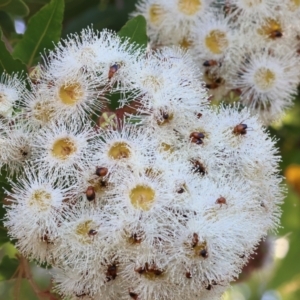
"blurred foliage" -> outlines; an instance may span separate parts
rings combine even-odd
[[[3,40],[2,41],[2,36],[1,27],[0,29],[0,54],[1,52],[0,61],[0,73],[3,73],[5,70],[7,73],[11,73],[19,71],[25,71],[26,73],[26,67],[21,61],[17,59],[13,59],[6,47],[6,46]]]
[[[142,47],[146,48],[147,44],[146,26],[146,22],[145,18],[141,16],[138,16],[128,21],[127,22],[121,29],[118,33],[118,36],[122,38],[128,38],[129,36],[129,40],[131,43],[135,43]]]
[[[8,13],[14,15],[20,16],[24,16],[28,15],[29,11],[28,6],[21,0],[9,0],[11,1],[4,0],[0,0],[0,10]]]
[[[15,46],[12,53],[13,57],[19,59],[28,66],[26,67],[30,68],[34,63],[39,55],[39,53],[46,49],[50,50],[54,47],[53,43],[57,43],[59,40],[61,35],[62,25],[64,6],[64,2],[60,0],[53,0],[48,4],[46,5],[33,16],[29,19],[25,33],[22,38]]]
[[[35,63],[40,54],[44,49],[54,47],[52,41],[57,42],[60,37],[66,37],[69,33],[80,32],[82,28],[90,26],[98,30],[108,28],[120,32],[119,36],[128,36],[140,45],[146,45],[147,37],[143,34],[145,27],[144,18],[138,18],[131,21],[121,28],[127,22],[129,13],[133,11],[136,0],[26,0],[0,0],[0,74],[5,70],[9,73],[25,70]],[[261,252],[267,257],[264,263],[255,264],[260,267],[251,274],[244,274],[247,281],[235,284],[233,289],[228,292],[226,299],[241,300],[300,300],[300,294],[300,143],[300,97],[297,97],[293,107],[281,123],[269,128],[272,136],[278,140],[277,144],[282,156],[281,166],[283,175],[287,176],[288,188],[287,196],[283,205],[282,226],[273,238],[276,242],[274,252],[275,259],[269,259],[272,255],[269,250]],[[19,260],[15,258],[16,250],[8,240],[7,233],[1,221],[4,214],[4,207],[0,204],[0,299],[9,299],[33,300],[37,299],[32,288],[20,270]],[[50,284],[49,270],[32,266],[33,278],[42,290]],[[0,199],[3,205],[4,199],[3,188],[9,189],[3,170],[0,179]],[[20,34],[22,26],[27,29],[24,35]]]

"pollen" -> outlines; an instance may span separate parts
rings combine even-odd
[[[188,49],[192,47],[191,46],[194,44],[186,38],[185,37],[179,42],[179,46],[184,49]]]
[[[299,7],[300,5],[300,0],[291,0],[293,6],[295,7]]]
[[[154,76],[150,75],[151,76],[147,76],[142,82],[144,86],[149,89],[153,89],[155,93],[156,92],[160,89],[160,88],[162,84],[160,79]]]
[[[51,206],[52,198],[50,193],[42,189],[36,189],[32,194],[28,202],[29,206],[34,206],[38,208],[40,212],[41,211],[47,211]]]
[[[155,192],[151,187],[144,185],[138,185],[131,190],[129,195],[131,203],[136,209],[140,209],[146,211],[150,210],[150,209],[154,203],[155,199]]]
[[[153,4],[150,8],[149,10],[149,14],[150,22],[155,25],[159,25],[161,23],[164,12],[161,6],[157,4]]]
[[[54,142],[52,150],[52,155],[57,158],[64,160],[69,158],[72,154],[76,152],[77,148],[75,142],[73,141],[69,138],[63,138],[56,140],[55,143]]]
[[[280,23],[276,20],[271,18],[267,18],[265,23],[262,27],[258,29],[258,32],[259,34],[268,38],[274,39],[282,36],[282,27]]]
[[[179,11],[180,11],[185,14],[191,16],[197,13],[201,8],[202,3],[201,2],[200,0],[179,0],[178,3],[178,7]]]
[[[291,10],[292,11],[293,11],[297,10],[300,6],[300,0],[290,0],[289,5],[289,6]]]
[[[251,7],[259,5],[262,3],[262,0],[245,0],[243,1],[246,6]]]
[[[95,228],[94,224],[92,220],[87,220],[77,225],[76,229],[76,233],[77,237],[78,238],[80,242],[85,243],[90,243],[92,240],[89,235],[90,230],[94,228]]]
[[[131,155],[131,149],[129,145],[127,143],[123,142],[115,142],[110,148],[108,152],[109,157],[110,157],[115,160],[125,159],[130,157]]]
[[[44,123],[48,123],[51,120],[53,112],[54,112],[53,108],[51,108],[49,103],[47,102],[39,101],[41,102],[37,102],[33,108],[33,117],[37,120]]]
[[[89,186],[92,186],[94,188],[95,192],[97,195],[102,194],[107,190],[109,185],[111,185],[111,183],[108,183],[108,181],[102,178],[99,178],[98,176],[93,178],[92,177],[89,181],[88,179]]]
[[[291,0],[291,1],[295,6],[299,7],[300,5],[300,0]]]
[[[193,248],[193,253],[195,257],[199,257],[203,256],[201,254],[202,251],[207,249],[207,247],[206,242],[201,242],[203,243],[200,243]]]
[[[174,151],[174,147],[173,147],[170,145],[166,143],[162,142],[161,145],[160,149],[163,151],[170,151],[168,152],[173,153]]]
[[[59,97],[63,104],[68,105],[70,106],[75,105],[82,99],[83,93],[82,87],[80,83],[73,83],[71,84],[65,84],[60,87],[59,93]]]
[[[221,30],[213,30],[209,32],[209,33],[205,38],[205,44],[206,46],[209,50],[211,52],[214,54],[220,54],[227,48],[229,43],[227,37],[226,32],[222,32]]]
[[[168,113],[161,112],[162,118],[158,120],[157,119],[157,124],[160,125],[164,125],[168,123],[173,120],[174,116],[171,112],[170,114]]]
[[[254,75],[254,80],[256,85],[262,90],[267,90],[273,87],[276,79],[276,76],[274,72],[267,68],[263,67],[262,67],[258,69]]]
[[[206,241],[201,242],[197,241],[196,241],[194,245],[191,246],[191,244],[187,242],[184,245],[186,249],[187,252],[186,253],[189,257],[200,258],[207,255],[203,255],[204,253],[203,254],[204,250],[206,253],[207,249],[207,245]]]

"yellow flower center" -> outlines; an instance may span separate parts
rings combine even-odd
[[[51,206],[51,202],[52,198],[50,193],[42,189],[36,189],[32,194],[28,202],[29,206],[34,206],[38,207],[39,211],[44,211],[48,210]]]
[[[109,157],[110,157],[113,159],[118,160],[126,158],[128,158],[131,156],[131,152],[130,147],[127,143],[123,142],[115,142],[110,148],[108,152]]]
[[[267,68],[263,67],[262,67],[258,69],[254,75],[254,79],[255,83],[259,88],[263,90],[267,90],[271,88],[273,86],[276,79],[276,76],[274,72]]]
[[[179,11],[185,14],[190,16],[196,14],[201,8],[202,3],[201,2],[200,0],[178,0],[178,7]]]
[[[50,103],[45,101],[46,102],[41,101],[39,102],[37,102],[33,108],[33,117],[37,120],[44,123],[48,123],[51,119],[52,115],[54,111],[52,107],[51,109]]]
[[[77,82],[78,83],[66,84],[61,86],[59,92],[59,97],[61,101],[65,104],[70,106],[78,104],[76,103],[81,100],[83,95],[83,92],[81,84]]]
[[[180,44],[178,45],[184,49],[189,49],[192,45],[193,43],[184,37],[179,43]]]
[[[291,1],[295,6],[299,7],[300,5],[300,0],[291,0]]]
[[[146,211],[150,210],[150,209],[154,202],[155,198],[155,192],[151,187],[144,185],[137,185],[136,187],[131,190],[129,195],[131,203],[136,209],[140,209]]]
[[[146,77],[142,82],[145,87],[149,89],[153,89],[156,93],[159,90],[162,83],[161,84],[161,80],[158,80],[160,79],[154,76],[150,75]]]
[[[275,19],[267,18],[265,23],[262,27],[258,29],[258,33],[263,36],[273,39],[280,37],[281,37],[282,33],[282,27],[280,23],[276,20]]]
[[[293,11],[297,10],[300,6],[300,0],[290,0],[288,6],[291,11]]]
[[[243,3],[249,7],[251,7],[259,5],[262,3],[262,0],[246,0],[242,1],[245,2]]]
[[[174,116],[173,113],[167,113],[161,112],[162,116],[162,119],[158,120],[157,119],[157,124],[160,125],[164,125],[168,123],[173,120]]]
[[[155,25],[159,25],[161,23],[164,12],[161,6],[157,4],[153,4],[150,8],[149,10],[149,14],[150,22]]]
[[[227,38],[226,33],[216,29],[217,30],[212,30],[205,38],[205,44],[208,49],[214,54],[220,54],[227,48],[229,43]]]
[[[69,158],[77,149],[75,142],[70,139],[71,138],[62,138],[57,140],[56,140],[52,148],[52,155],[57,158],[64,160]]]
[[[91,243],[92,240],[89,234],[90,230],[94,229],[95,231],[95,225],[93,221],[91,220],[87,220],[77,225],[76,230],[75,232],[79,241],[80,242],[84,244],[89,243]]]
[[[174,151],[174,147],[166,143],[162,142],[161,144],[161,148],[160,149],[164,151],[170,151],[170,153],[173,153]]]

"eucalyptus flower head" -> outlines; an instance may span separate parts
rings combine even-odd
[[[199,69],[188,52],[175,48],[163,48],[155,52],[137,48],[108,31],[98,33],[86,28],[80,35],[72,35],[58,45],[44,61],[39,79],[31,84],[31,92],[20,99],[20,111],[13,124],[6,120],[0,120],[1,155],[0,164],[14,171],[24,168],[24,174],[16,172],[16,182],[12,182],[12,191],[7,193],[8,208],[4,222],[19,251],[28,257],[52,265],[55,290],[65,299],[140,299],[219,299],[232,280],[236,278],[257,244],[268,232],[278,228],[282,198],[281,178],[278,174],[279,157],[273,140],[257,118],[249,110],[238,105],[210,107]],[[229,79],[240,88],[243,99],[269,100],[275,95],[281,95],[288,103],[291,89],[276,86],[289,80],[289,85],[294,85],[292,63],[285,70],[273,51],[256,52],[246,61],[240,58]],[[169,21],[167,29],[194,26],[210,7],[211,1],[186,0],[159,2],[143,1],[139,8],[147,8],[147,14],[158,29]],[[221,63],[210,73],[225,76],[232,62],[227,53],[232,38],[228,20],[221,17],[202,30],[209,38],[208,45],[222,52],[216,55],[204,51],[201,59],[216,59]],[[101,113],[115,113],[116,117],[113,123],[95,125],[90,115],[98,115],[103,108],[102,100],[106,99],[108,106],[116,106],[108,100],[113,93],[121,94],[116,112],[105,111]],[[170,16],[170,12],[179,17],[178,22]],[[262,91],[262,84],[269,85]]]

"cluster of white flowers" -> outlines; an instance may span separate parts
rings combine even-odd
[[[281,117],[286,108],[290,107],[300,81],[300,1],[291,0],[165,0],[139,0],[136,11],[133,15],[141,14],[147,19],[148,32],[153,47],[176,45],[189,49],[194,58],[194,62],[198,65],[204,75],[204,79],[211,95],[214,100],[218,101],[226,98],[230,101],[238,100],[253,112],[259,114],[262,121],[267,124]]]
[[[236,278],[260,239],[278,226],[282,197],[281,178],[278,174],[279,157],[273,141],[255,116],[237,106],[210,108],[206,92],[198,78],[199,72],[192,59],[181,49],[163,48],[156,52],[140,49],[108,31],[98,33],[86,28],[80,35],[74,35],[58,44],[39,68],[38,76],[30,81],[31,91],[16,77],[3,76],[0,83],[1,141],[1,166],[18,179],[11,182],[12,190],[7,192],[7,211],[4,222],[19,251],[28,258],[51,265],[55,289],[66,299],[133,299],[137,300],[160,299],[219,299],[231,282]],[[91,120],[103,107],[111,105],[108,97],[113,94],[120,95],[119,105],[130,107],[130,112],[124,118],[114,119],[109,126],[99,126]]]

